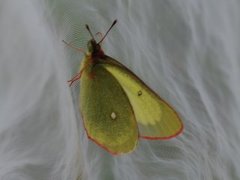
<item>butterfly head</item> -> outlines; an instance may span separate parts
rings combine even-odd
[[[92,38],[87,44],[88,52],[90,54],[93,56],[98,57],[104,55],[103,51],[102,50],[100,45],[103,40],[104,40],[108,33],[115,24],[116,24],[117,20],[115,20],[112,24],[111,26],[99,42],[97,43],[92,32],[91,31],[88,25],[86,25],[86,29],[87,29]]]
[[[94,40],[96,39],[92,39],[88,41],[87,46],[88,52],[92,54],[96,53],[101,50],[101,46]]]
[[[87,45],[88,53],[92,55],[94,57],[99,57],[104,55],[104,54],[99,43],[96,42],[95,39],[92,39],[88,41]]]

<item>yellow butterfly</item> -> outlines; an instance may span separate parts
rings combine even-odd
[[[80,94],[79,99],[80,103],[80,107],[85,129],[89,138],[97,144],[112,154],[116,155],[133,151],[136,147],[139,138],[152,139],[150,140],[165,139],[169,139],[175,137],[183,131],[183,124],[175,110],[167,103],[162,99],[131,71],[116,60],[104,54],[100,44],[117,21],[115,20],[109,29],[99,42],[97,43],[87,24],[86,27],[92,38],[87,45],[88,51],[86,52],[81,64],[79,73],[69,81],[70,85],[75,81],[80,79]],[[76,48],[65,42],[69,46]]]

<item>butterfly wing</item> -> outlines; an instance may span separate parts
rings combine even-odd
[[[154,92],[141,80],[133,73],[124,66],[112,58],[107,56],[102,62],[102,66],[115,77],[122,87],[127,95],[132,106],[134,111],[135,116],[137,121],[140,134],[140,137],[150,139],[168,139],[176,136],[183,131],[183,125],[179,117],[173,108],[162,99]]]
[[[113,75],[100,65],[96,64],[94,66],[84,70],[81,78],[80,93],[80,110],[82,114],[85,129],[89,138],[108,151],[113,154],[127,153],[133,150],[136,146],[138,139],[138,129],[136,121],[132,107],[126,94],[117,80],[113,76]]]

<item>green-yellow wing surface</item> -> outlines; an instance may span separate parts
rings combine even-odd
[[[88,137],[102,147],[108,151],[113,154],[117,154],[126,153],[132,151],[136,146],[138,139],[138,129],[136,121],[132,107],[127,96],[125,92],[117,80],[113,76],[113,75],[100,65],[96,64],[86,69],[85,69],[81,77],[80,94],[80,110],[83,118],[84,124]]]
[[[102,62],[102,66],[117,79],[121,86],[124,90],[132,106],[138,125],[139,132],[141,137],[149,139],[168,139],[177,136],[183,129],[183,125],[179,117],[173,108],[164,101],[133,73],[121,64],[115,60],[107,56]]]

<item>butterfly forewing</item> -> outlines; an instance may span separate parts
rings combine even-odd
[[[137,121],[140,134],[141,137],[151,139],[166,139],[174,137],[180,133],[183,129],[183,125],[179,117],[172,107],[163,100],[154,92],[142,81],[138,77],[125,67],[121,64],[115,60],[107,56],[102,62],[102,66],[115,77],[120,84],[124,90],[132,106]]]

